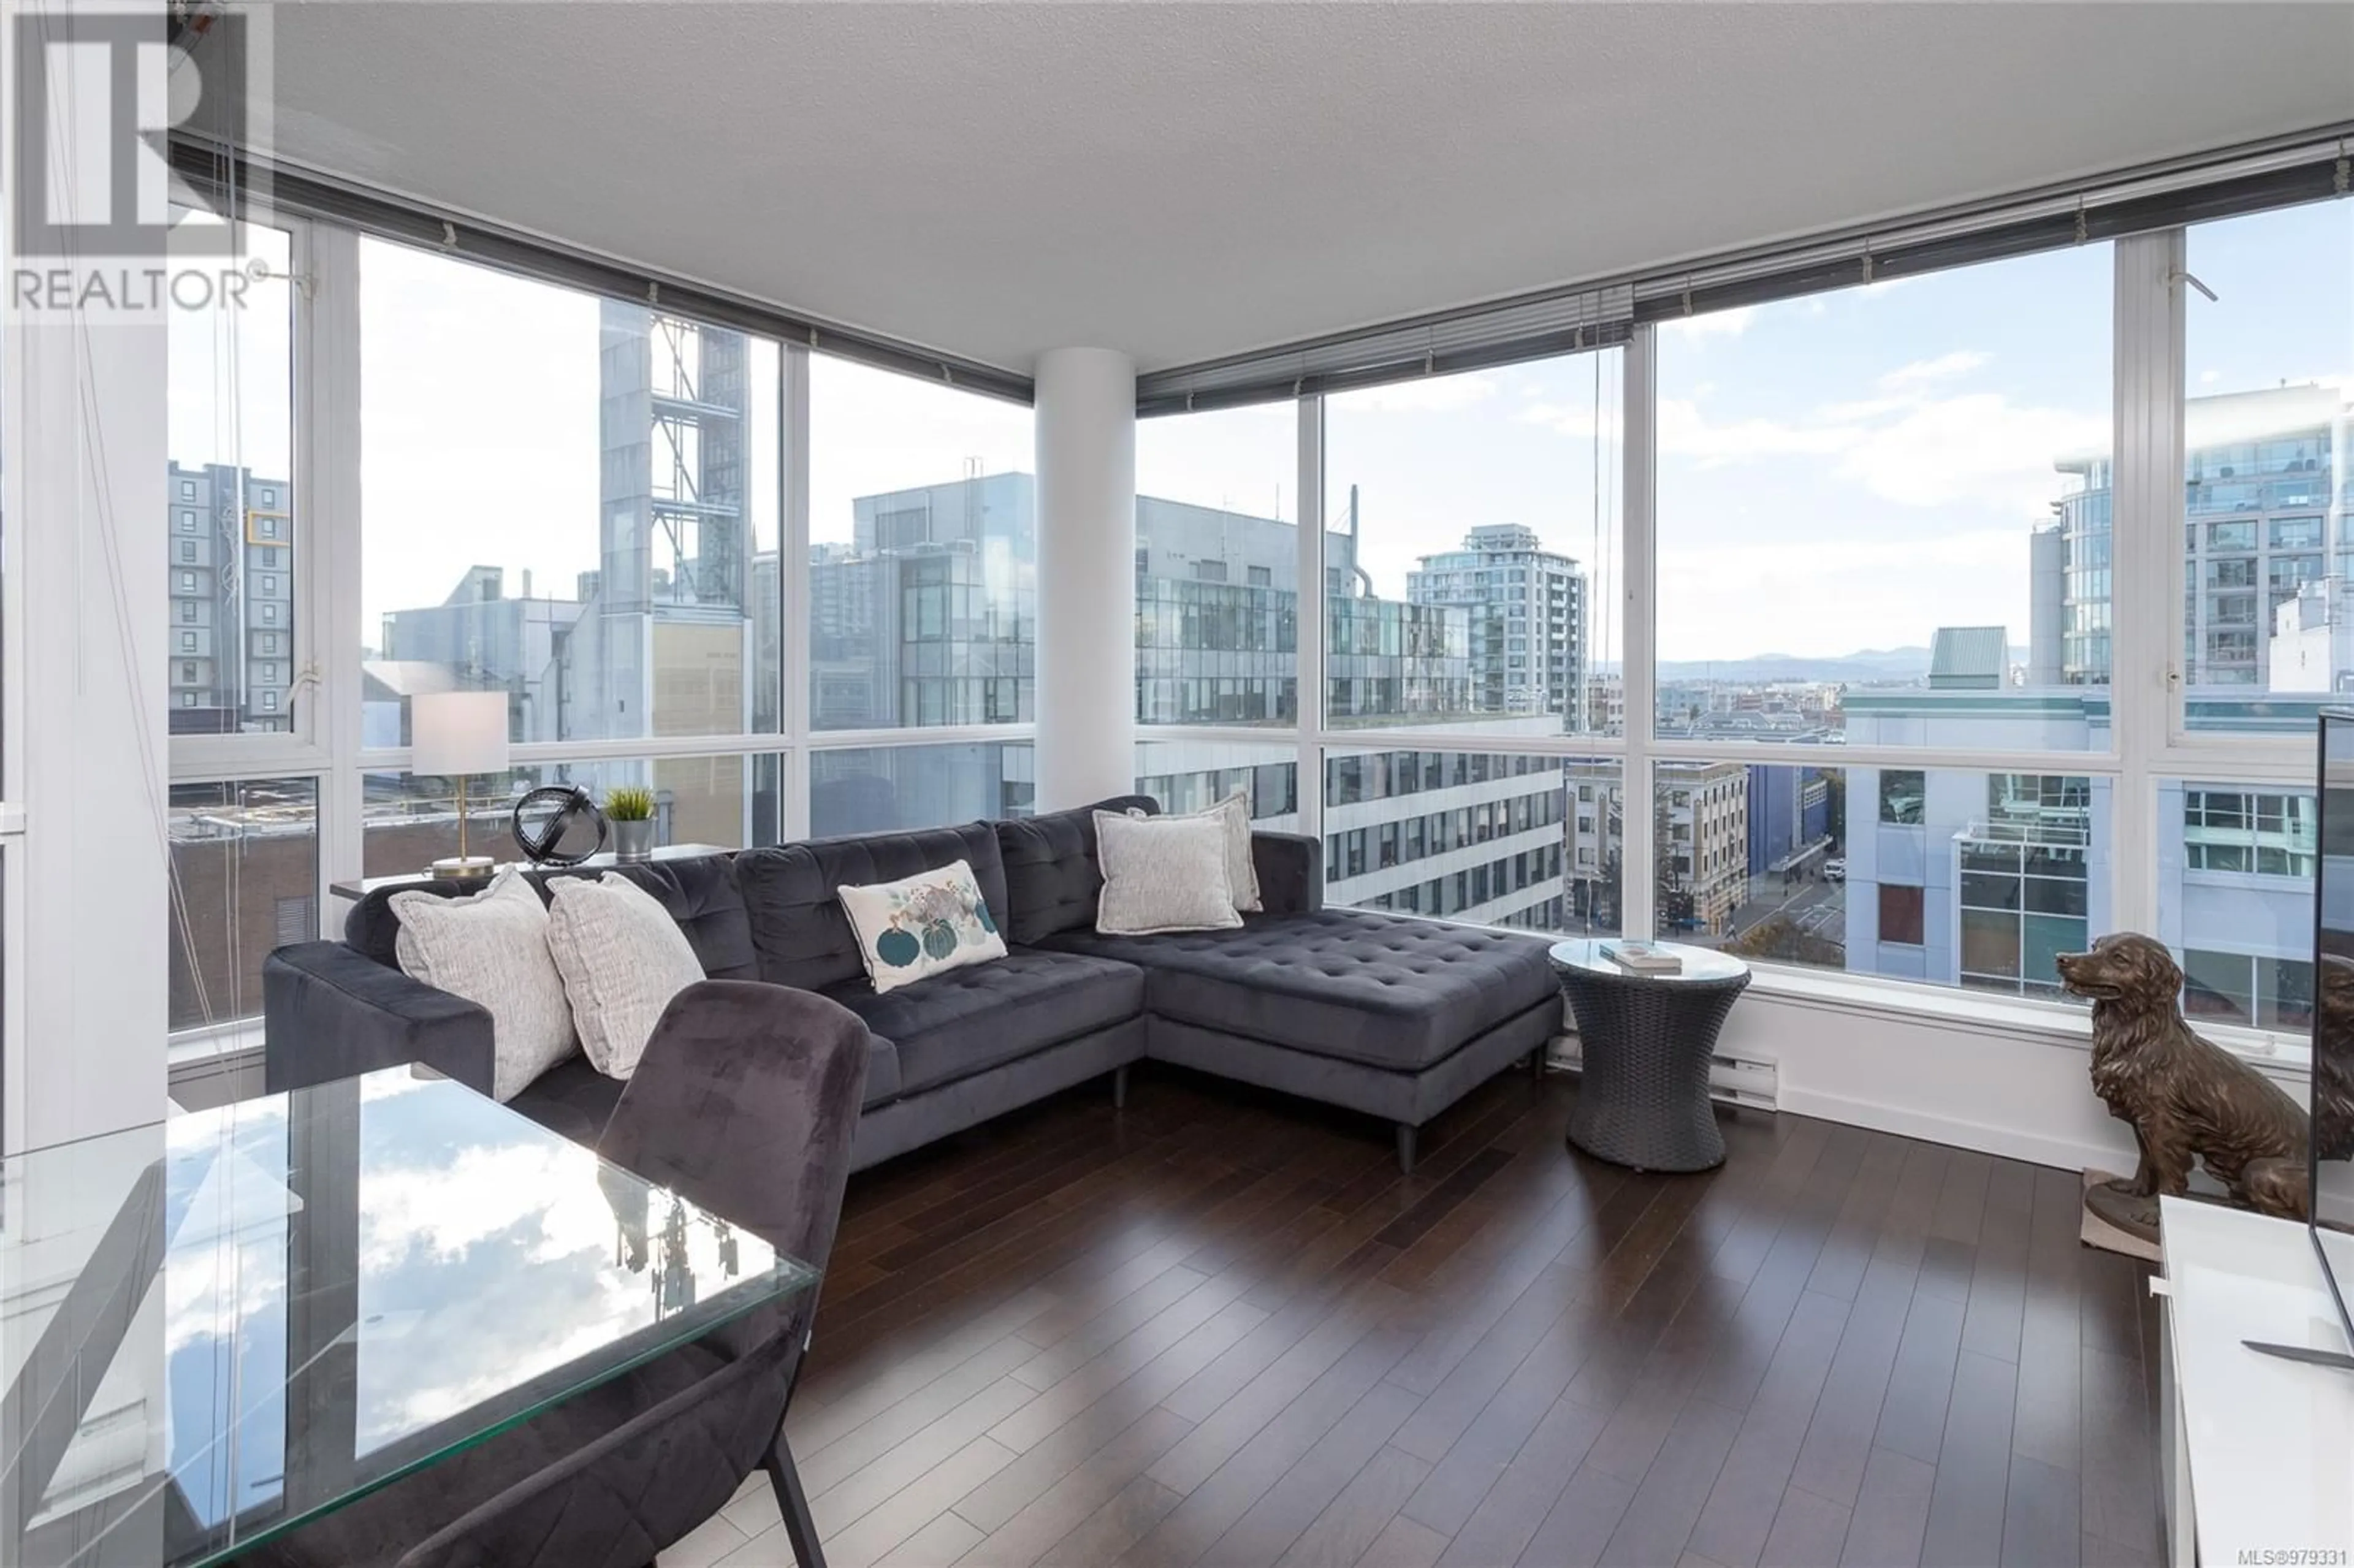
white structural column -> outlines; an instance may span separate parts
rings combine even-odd
[[[1132,790],[1135,775],[1135,372],[1132,359],[1113,350],[1066,347],[1044,353],[1036,366],[1037,586],[1035,793],[1039,810],[1059,810]]]

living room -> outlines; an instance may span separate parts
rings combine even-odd
[[[705,1564],[2133,1563],[2354,1545],[2354,1382],[2345,1375],[2354,987],[2334,1021],[2330,964],[2354,960],[2354,4],[354,4],[10,0],[0,494],[0,1535],[26,1563]]]

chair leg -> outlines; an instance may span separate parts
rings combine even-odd
[[[1126,1064],[1115,1068],[1113,1078],[1113,1098],[1115,1108],[1124,1108],[1128,1096],[1129,1067]]]
[[[825,1568],[825,1560],[815,1524],[781,1425],[762,1462],[769,1478],[779,1509],[784,1531],[800,1568]]]
[[[1410,1176],[1415,1163],[1417,1128],[1409,1123],[1398,1122],[1394,1127],[1396,1155],[1402,1176]]]

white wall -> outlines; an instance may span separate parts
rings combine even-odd
[[[1965,1017],[1977,999],[1957,998],[1945,1014],[1871,1002],[1857,987],[1857,1000],[1799,996],[1755,985],[1734,1006],[1719,1042],[1720,1054],[1772,1061],[1778,1065],[1780,1109],[2052,1167],[2132,1171],[2136,1152],[2126,1124],[2113,1118],[2089,1086],[2089,1021],[2024,1006],[2008,1019],[1999,1005],[1976,1019]],[[2325,1172],[2325,1201],[2333,1212],[2354,1213],[2354,1169],[2339,1168],[2335,1181]],[[2308,1088],[2301,1065],[2264,1062],[2258,1065],[2301,1106]],[[1827,993],[1853,984],[1827,978]]]
[[[23,815],[23,834],[6,841],[16,899],[7,927],[10,1026],[0,1060],[0,1142],[17,1150],[159,1119],[164,1113],[169,863],[165,841],[166,333],[154,311],[138,320],[60,310],[10,313],[0,346],[0,500],[6,520],[8,734],[5,797]],[[51,147],[52,162],[76,155],[63,142]]]

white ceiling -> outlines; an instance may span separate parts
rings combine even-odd
[[[1117,346],[1152,369],[1443,306],[1925,207],[2354,116],[2354,5],[2344,4],[964,5],[313,4],[275,8],[276,143],[289,158],[920,344],[1020,370],[1055,344]]]

